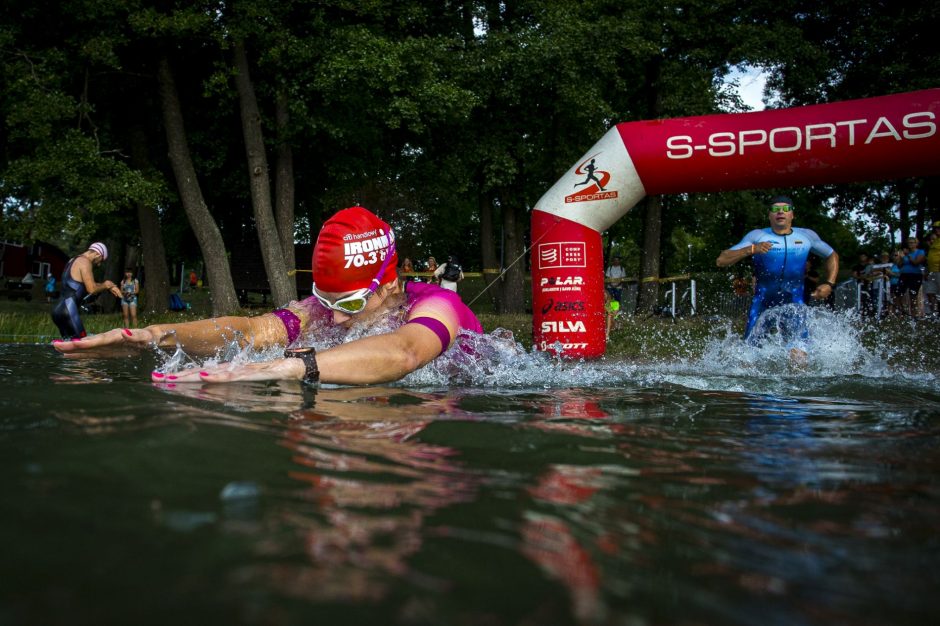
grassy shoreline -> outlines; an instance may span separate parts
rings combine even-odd
[[[701,356],[710,341],[732,334],[740,334],[743,329],[743,319],[704,317],[678,319],[674,322],[668,318],[621,315],[616,321],[606,351],[607,358],[643,362],[691,359]],[[862,342],[870,348],[888,341],[893,348],[889,360],[899,364],[911,361],[930,372],[940,369],[940,322],[930,321],[913,323],[909,320],[894,318],[876,324],[868,323],[863,327]],[[51,304],[33,299],[33,303],[0,301],[0,343],[45,344],[59,337],[50,316]],[[528,350],[532,349],[532,320],[529,314],[503,315],[479,311],[478,316],[486,332],[501,328],[511,331],[518,342]],[[192,308],[184,312],[166,312],[154,315],[140,315],[139,326],[160,323],[177,323],[202,319],[212,315],[207,291],[184,294],[184,299],[190,302]],[[94,334],[123,326],[122,314],[85,314],[82,319],[88,332]],[[271,309],[270,304],[255,302],[238,314],[251,316],[263,314]]]

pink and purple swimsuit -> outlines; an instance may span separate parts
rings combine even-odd
[[[477,333],[483,332],[480,322],[457,294],[434,285],[423,283],[408,282],[405,286],[406,304],[404,308],[403,324],[420,324],[434,332],[441,342],[441,353],[445,352],[461,330]],[[294,302],[285,307],[272,312],[284,324],[288,337],[289,346],[308,330],[316,330],[318,337],[335,340],[336,345],[342,342],[347,332],[345,328],[334,323],[332,313],[312,296],[301,301]]]

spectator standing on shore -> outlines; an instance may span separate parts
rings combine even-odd
[[[51,303],[54,299],[56,287],[56,280],[53,274],[50,272],[47,277],[47,281],[44,288],[46,294],[47,302]]]
[[[138,280],[134,278],[132,269],[127,268],[123,279],[120,284],[121,295],[121,303],[124,325],[127,328],[136,328],[138,324],[137,317],[139,286]]]
[[[439,279],[441,287],[457,293],[457,283],[464,279],[464,275],[461,267],[454,256],[450,254],[446,263],[440,265],[434,273],[434,277]]]
[[[860,252],[858,262],[852,267],[852,275],[856,282],[858,288],[859,300],[858,304],[860,313],[864,316],[869,316],[874,311],[871,274],[871,260],[866,253]]]
[[[930,310],[929,314],[936,316],[940,315],[940,303],[938,303],[938,295],[940,295],[940,220],[936,220],[932,226],[932,232],[928,239],[928,249],[926,261],[927,275],[924,286],[924,290],[927,297]]]
[[[926,253],[918,247],[919,240],[914,235],[907,239],[907,246],[902,255],[902,264],[900,268],[900,287],[902,299],[902,311],[910,317],[918,317],[918,300],[923,281],[923,268],[926,261]]]
[[[612,259],[611,264],[607,269],[605,273],[606,283],[606,290],[610,293],[611,297],[619,303],[622,299],[623,280],[626,276],[625,271],[621,265],[621,258],[615,255]]]

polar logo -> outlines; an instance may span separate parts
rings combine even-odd
[[[584,281],[583,277],[577,276],[568,276],[566,277],[543,277],[540,281],[540,286],[552,285],[561,286],[580,286],[584,285]]]
[[[766,145],[772,153],[787,153],[802,150],[810,151],[819,146],[824,148],[835,149],[843,145],[854,146],[859,144],[866,145],[885,139],[896,141],[924,139],[934,136],[937,130],[934,113],[929,111],[906,114],[897,125],[882,115],[873,123],[866,119],[857,119],[800,126],[791,126],[768,129],[754,129],[735,132],[719,132],[708,135],[704,143],[697,144],[690,135],[671,136],[666,141],[668,159],[690,159],[696,151],[704,151],[711,157],[743,156],[747,150]]]
[[[541,331],[544,333],[559,333],[563,332],[582,333],[587,332],[583,321],[576,321],[572,322],[563,320],[558,321],[543,321],[541,325]]]

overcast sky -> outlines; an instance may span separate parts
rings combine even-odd
[[[729,79],[737,78],[739,83],[739,87],[738,91],[744,102],[746,104],[756,111],[763,110],[765,107],[761,100],[763,93],[763,89],[766,82],[766,78],[761,69],[748,66],[742,66],[737,68],[729,75]]]

